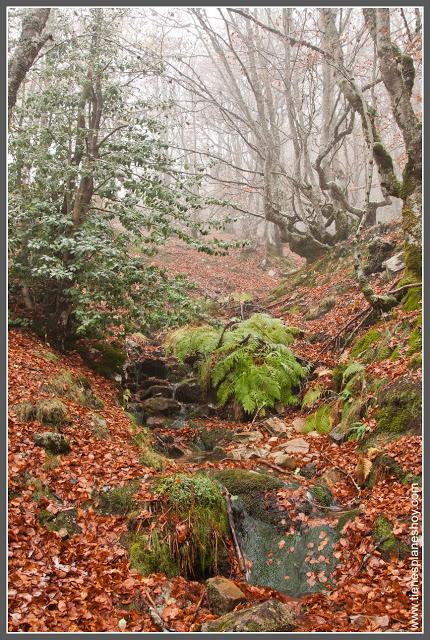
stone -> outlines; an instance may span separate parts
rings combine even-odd
[[[54,454],[67,453],[71,451],[71,448],[67,440],[63,434],[55,432],[45,432],[41,433],[37,433],[33,435],[33,440],[36,445],[43,448],[50,453]]]
[[[301,433],[304,431],[305,423],[306,423],[306,419],[302,417],[297,417],[292,421],[292,425],[295,431]]]
[[[395,248],[395,243],[377,237],[370,242],[368,246],[368,253],[369,257],[367,263],[364,268],[365,275],[381,272],[384,269],[383,264],[390,256]]]
[[[330,489],[334,487],[345,479],[345,477],[338,469],[334,468],[327,468],[324,472],[318,479],[321,483],[325,485]]]
[[[382,265],[389,273],[394,274],[400,271],[405,268],[405,264],[403,260],[404,256],[403,252],[401,252],[396,254],[383,262],[382,261]]]
[[[298,461],[294,458],[288,455],[284,454],[280,452],[270,455],[269,457],[273,458],[273,463],[281,467],[288,469],[292,471],[299,467]]]
[[[171,398],[166,398],[159,396],[149,398],[142,402],[142,409],[146,415],[168,415],[166,416],[174,415],[179,413],[181,409],[180,403],[175,400]]]
[[[296,438],[298,439],[293,439],[287,442],[284,447],[284,451],[287,455],[287,453],[294,453],[305,454],[309,452],[309,443],[305,440],[301,438]]]
[[[273,434],[278,434],[285,433],[288,429],[287,425],[286,425],[284,420],[276,417],[272,417],[265,420],[264,424],[267,429]]]
[[[307,463],[307,464],[300,468],[300,475],[301,475],[306,478],[309,479],[313,478],[316,474],[317,470],[317,467],[315,463]]]
[[[166,419],[161,416],[151,416],[146,419],[146,425],[150,428],[164,427],[166,421],[164,420]]]
[[[244,446],[235,449],[230,452],[229,456],[236,460],[246,460],[250,459],[254,457],[260,457],[264,458],[269,454],[268,449],[264,448],[259,448],[257,447],[251,448]]]
[[[159,397],[172,398],[173,394],[173,388],[167,385],[160,385],[156,384],[158,385],[153,385],[146,389],[139,390],[135,395],[135,397],[138,402],[142,402],[149,398],[154,397]]]
[[[174,398],[178,401],[184,403],[198,403],[202,400],[202,395],[201,388],[197,380],[193,378],[179,382],[175,389]]]
[[[246,602],[246,598],[243,592],[230,580],[221,576],[217,576],[206,580],[207,596],[210,609],[215,615],[223,615],[233,610],[238,604]]]
[[[351,625],[360,628],[364,628],[368,627],[369,623],[378,627],[382,628],[386,628],[389,626],[390,620],[388,615],[376,616],[378,615],[372,615],[368,616],[363,614],[358,614],[356,615],[351,615],[350,618]]]
[[[202,625],[201,632],[275,632],[290,631],[294,629],[296,617],[294,610],[289,606],[274,599],[270,599],[253,607],[228,613],[216,620],[210,621]]]
[[[238,440],[242,442],[258,442],[262,440],[263,439],[263,435],[258,431],[250,431],[248,432],[236,432],[234,435],[234,440]]]

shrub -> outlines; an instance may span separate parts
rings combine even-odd
[[[295,405],[298,401],[294,391],[305,376],[306,371],[297,361],[289,347],[300,330],[285,326],[281,321],[266,314],[255,314],[247,320],[239,322],[227,329],[216,329],[207,326],[184,328],[171,335],[167,342],[167,349],[172,352],[182,361],[191,357],[198,359],[200,368],[200,381],[202,386],[215,388],[219,405],[224,406],[228,401],[233,400],[249,414],[257,411],[264,413],[265,408],[273,407],[278,400],[287,405]]]

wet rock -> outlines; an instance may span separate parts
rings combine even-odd
[[[175,399],[183,403],[193,403],[197,404],[201,400],[202,394],[201,388],[199,384],[195,378],[181,381],[176,387],[175,394]]]
[[[173,394],[173,387],[166,385],[160,385],[156,384],[158,385],[153,385],[146,389],[141,390],[135,394],[135,398],[140,402],[152,397],[159,397],[172,398]]]
[[[296,614],[292,608],[274,599],[271,599],[250,608],[228,613],[220,618],[203,624],[201,630],[204,632],[273,632],[291,631],[295,627]]]
[[[159,396],[149,398],[142,402],[142,407],[144,414],[148,416],[155,415],[161,415],[170,416],[175,415],[179,413],[181,409],[180,403],[175,400],[171,398],[167,398]]]
[[[146,425],[150,428],[159,428],[165,426],[166,422],[165,418],[161,416],[151,416],[146,419]]]
[[[231,611],[240,603],[246,602],[246,598],[243,592],[230,580],[221,576],[217,576],[206,581],[207,594],[210,610],[217,615],[222,615]]]
[[[63,434],[55,432],[45,432],[41,433],[37,433],[33,435],[33,440],[36,445],[43,448],[50,453],[55,454],[67,453],[71,451],[71,448],[67,440]]]

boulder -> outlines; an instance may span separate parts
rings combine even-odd
[[[230,580],[221,576],[217,576],[207,580],[206,582],[207,594],[210,610],[217,615],[222,615],[231,611],[240,603],[246,602],[246,598],[243,592]]]
[[[255,447],[251,448],[252,447],[241,446],[231,451],[230,454],[231,457],[236,460],[246,460],[250,459],[254,457],[260,457],[265,458],[268,454],[268,449]]]
[[[405,265],[403,260],[404,254],[401,252],[396,254],[382,263],[382,266],[386,269],[389,274],[394,274],[404,269]]]
[[[174,394],[174,398],[180,402],[185,403],[197,403],[201,400],[202,394],[200,385],[196,379],[192,378],[178,383]]]
[[[315,463],[307,463],[307,464],[300,468],[300,475],[301,475],[306,478],[309,479],[313,478],[316,474],[317,470],[317,467]]]
[[[166,398],[161,396],[157,396],[146,399],[142,404],[142,408],[144,412],[147,416],[156,415],[165,415],[169,416],[178,414],[181,409],[180,403],[175,400],[171,398]]]
[[[165,426],[166,422],[165,418],[161,416],[151,416],[146,419],[146,425],[150,428],[154,428],[161,427]]]
[[[296,614],[292,608],[274,599],[271,599],[250,608],[228,613],[220,618],[203,624],[201,630],[204,632],[280,632],[291,631],[295,627]]]
[[[390,256],[395,248],[395,245],[391,242],[377,237],[369,243],[368,248],[369,257],[367,264],[364,268],[365,275],[381,272],[384,268],[384,263]]]
[[[55,432],[44,432],[40,433],[33,434],[33,440],[36,445],[43,448],[50,453],[55,454],[67,453],[70,452],[71,448],[67,440],[63,434]]]

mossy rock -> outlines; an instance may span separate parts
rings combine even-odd
[[[226,469],[213,472],[213,477],[225,487],[233,495],[249,495],[257,492],[261,493],[278,489],[284,486],[284,483],[277,478],[256,472],[239,469]]]
[[[285,485],[278,478],[261,473],[239,469],[225,469],[227,470],[216,471],[211,474],[216,480],[228,490],[231,495],[239,497],[248,513],[253,517],[267,523],[274,524],[278,523],[280,519],[280,514],[276,504],[276,497],[274,492]]]
[[[162,530],[156,527],[149,532],[139,533],[130,540],[128,546],[131,566],[145,575],[161,571],[170,576],[179,574],[189,578],[204,578],[217,573],[221,569],[226,557],[224,545],[228,530],[228,516],[224,498],[218,484],[204,474],[191,475],[178,474],[159,479],[152,485],[160,500],[152,504],[155,511],[164,521]],[[178,531],[178,523],[183,525]]]
[[[127,357],[126,353],[117,343],[97,342],[88,348],[84,347],[80,347],[80,354],[87,365],[97,373],[105,377],[110,379],[122,376],[123,372],[123,368]]]
[[[374,414],[377,424],[376,432],[385,432],[397,434],[402,434],[408,432],[420,433],[421,429],[422,413],[422,397],[421,386],[419,382],[406,377],[402,377],[381,389],[378,395],[378,400],[379,408]]]
[[[324,299],[315,307],[310,310],[305,316],[305,320],[314,320],[319,318],[327,314],[330,310],[334,308],[336,304],[336,299],[333,297],[329,297]]]
[[[375,519],[374,528],[372,534],[375,541],[378,545],[378,550],[383,558],[388,561],[394,555],[398,556],[401,560],[409,556],[409,549],[407,545],[396,537],[393,532],[393,525],[382,513]]]
[[[385,475],[392,475],[398,479],[403,484],[421,484],[421,477],[411,473],[403,468],[402,465],[389,455],[382,453],[376,457],[373,463],[371,471],[365,483],[365,488],[371,488],[376,484],[379,474],[382,473]]]
[[[233,431],[228,429],[218,428],[220,429],[208,429],[204,428],[200,430],[199,435],[197,439],[194,444],[200,449],[202,449],[205,451],[213,451],[214,448],[222,442],[231,442],[233,438]]]
[[[408,347],[407,356],[411,356],[415,354],[422,354],[422,330],[420,326],[417,326],[412,332],[409,337],[408,342]]]
[[[58,532],[62,530],[65,530],[69,536],[78,534],[82,532],[81,528],[77,525],[77,511],[74,507],[60,512],[56,514],[54,514],[46,510],[42,510],[39,517],[39,522],[49,530]]]
[[[96,494],[96,500],[97,500],[100,512],[105,515],[126,515],[136,509],[137,504],[134,498],[134,495],[139,487],[139,482],[133,482],[123,486],[114,487],[106,491],[102,491]]]
[[[325,507],[329,507],[333,505],[334,501],[333,495],[328,487],[323,485],[316,485],[309,490],[313,500],[317,505],[321,505]]]
[[[11,407],[14,412],[19,420],[23,422],[31,421],[35,420],[36,416],[36,408],[34,404],[30,402],[23,402],[15,405]]]
[[[33,440],[36,445],[43,448],[52,455],[69,453],[71,449],[70,445],[68,441],[63,434],[56,432],[45,432],[41,433],[37,433],[33,434]]]
[[[108,426],[107,421],[101,415],[97,413],[93,413],[91,416],[90,428],[95,438],[99,440],[106,440],[110,439],[111,435]]]
[[[50,489],[48,485],[44,484],[40,479],[29,476],[25,482],[27,486],[32,486],[34,489],[31,497],[32,501],[39,503],[43,498],[48,498],[49,500],[57,502],[60,505],[61,501],[55,493]]]
[[[56,426],[60,426],[70,422],[68,411],[66,406],[63,402],[56,398],[42,400],[37,403],[35,409],[35,418],[43,424]]]
[[[342,514],[339,518],[337,523],[336,528],[341,534],[342,531],[344,526],[349,522],[353,520],[361,513],[360,508],[356,508]]]
[[[83,374],[75,375],[65,369],[57,376],[44,386],[44,389],[61,396],[67,398],[76,403],[86,407],[90,407],[96,409],[101,409],[104,405],[100,398],[92,391],[91,386],[88,380]]]
[[[417,310],[421,308],[422,304],[422,295],[421,286],[416,288],[412,288],[408,290],[402,301],[402,306],[405,311],[409,312]]]
[[[373,327],[372,329],[362,336],[355,341],[351,350],[351,357],[363,359],[366,355],[366,352],[370,350],[372,346],[379,343],[381,336],[381,332]]]
[[[145,448],[147,449],[143,449],[139,457],[139,461],[143,466],[151,468],[157,471],[162,471],[165,463],[165,459],[159,453],[149,448]]]
[[[293,630],[295,627],[296,614],[292,608],[274,599],[270,599],[256,605],[251,608],[230,612],[219,618],[208,622],[203,625],[201,630],[204,632],[243,632],[251,633],[268,632],[285,632]]]

